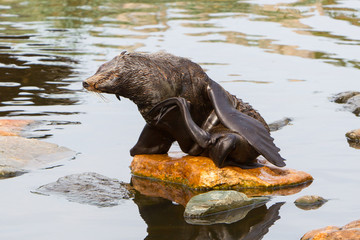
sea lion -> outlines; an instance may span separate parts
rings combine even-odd
[[[199,65],[185,58],[175,56],[169,53],[161,52],[151,54],[135,53],[128,53],[124,52],[109,61],[101,65],[95,74],[84,81],[83,85],[86,90],[115,94],[120,100],[120,96],[128,98],[136,104],[146,123],[137,143],[130,151],[131,156],[139,154],[160,154],[167,153],[172,143],[177,140],[182,151],[191,155],[201,155],[210,157],[219,168],[230,165],[246,168],[259,166],[256,159],[260,154],[276,166],[285,166],[284,160],[279,153],[280,149],[276,147],[270,134],[268,125],[258,112],[248,104],[230,94],[208,76]]]

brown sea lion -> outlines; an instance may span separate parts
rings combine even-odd
[[[230,165],[246,168],[258,166],[256,159],[260,154],[275,165],[280,167],[285,166],[284,160],[279,153],[279,149],[275,145],[269,131],[269,127],[259,113],[248,104],[230,94],[208,76],[199,65],[187,59],[162,52],[152,54],[132,53],[124,52],[107,62],[101,65],[95,74],[84,81],[83,85],[86,90],[115,94],[120,100],[120,96],[128,98],[136,104],[146,123],[137,143],[130,151],[131,156],[139,154],[160,154],[167,153],[172,143],[177,140],[182,151],[191,155],[201,155],[210,157],[219,168]]]

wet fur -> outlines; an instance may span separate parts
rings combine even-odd
[[[173,141],[178,141],[181,148],[184,152],[194,155],[209,155],[210,149],[203,149],[199,148],[193,138],[188,136],[181,128],[187,128],[183,118],[179,119],[179,109],[171,111],[159,121],[154,121],[154,114],[147,114],[158,105],[158,112],[163,108],[162,103],[170,98],[185,99],[189,104],[188,110],[195,125],[203,128],[207,119],[214,110],[214,106],[209,98],[208,88],[213,82],[199,65],[185,58],[179,57],[163,52],[148,54],[123,52],[110,61],[100,66],[97,72],[83,83],[85,88],[91,91],[108,93],[128,98],[134,102],[147,123],[137,143],[131,151],[131,155],[146,153],[166,153]],[[234,108],[262,124],[268,134],[269,127],[259,113],[247,103],[226,92],[227,96]],[[246,162],[253,162],[259,154],[246,140],[241,140],[241,146],[245,156]],[[214,125],[209,125],[208,129],[209,135],[221,133],[225,135],[234,131],[224,126],[220,121]],[[230,159],[221,166],[237,164],[237,159]],[[174,100],[174,106],[180,104]],[[220,148],[216,154],[224,150]]]

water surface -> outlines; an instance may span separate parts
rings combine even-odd
[[[0,221],[0,237],[7,239],[195,239],[246,239],[298,239],[307,231],[329,225],[341,226],[359,218],[359,150],[349,147],[344,136],[347,131],[359,128],[359,118],[328,100],[333,94],[348,90],[359,90],[360,82],[360,2],[352,0],[306,0],[188,1],[157,1],[73,0],[69,1],[39,0],[0,1],[0,118],[41,120],[43,123],[32,135],[70,148],[80,152],[75,160],[62,162],[60,167],[35,171],[12,179],[0,180],[2,217]],[[229,225],[224,224],[202,227],[187,224],[182,217],[183,207],[163,199],[150,199],[140,195],[115,207],[103,208],[69,202],[62,198],[41,196],[29,193],[34,189],[68,174],[92,171],[127,182],[131,177],[129,167],[131,160],[129,150],[135,143],[144,123],[134,104],[125,99],[120,102],[113,96],[105,95],[106,101],[82,89],[81,81],[92,75],[100,64],[111,59],[124,50],[150,52],[165,50],[176,55],[187,57],[202,65],[210,77],[232,93],[250,103],[270,122],[286,117],[294,118],[293,124],[273,133],[276,144],[280,147],[289,167],[308,172],[316,179],[309,187],[294,195],[274,197],[265,207],[253,210],[242,221]],[[305,211],[297,208],[293,203],[296,198],[306,194],[316,194],[332,200],[317,210]],[[257,231],[258,237],[247,235],[251,228],[270,215],[274,217],[272,226],[264,226]]]

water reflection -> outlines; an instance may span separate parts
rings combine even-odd
[[[263,205],[248,212],[248,214],[239,221],[229,224],[201,225],[192,225],[187,223],[183,218],[184,207],[180,205],[174,205],[171,201],[160,198],[150,197],[137,193],[135,196],[134,201],[138,206],[140,214],[146,223],[148,227],[147,229],[148,235],[145,239],[149,240],[154,239],[217,239],[221,240],[240,239],[249,239],[253,240],[262,239],[264,235],[268,232],[270,227],[280,218],[279,213],[280,208],[285,203],[277,203],[268,208],[264,205]]]
[[[43,61],[60,62],[72,62],[71,60],[64,57],[53,56],[37,54],[8,54],[2,53],[0,56],[0,74],[3,82],[0,86],[0,105],[65,105],[74,104],[78,101],[71,91],[64,88],[70,84],[69,82],[62,81],[63,79],[70,78],[73,73],[72,67],[68,65],[44,64],[39,63]],[[33,61],[29,62],[25,59],[30,59]]]
[[[81,67],[78,59],[84,60],[83,56],[90,56],[85,61],[104,61],[104,50],[114,49],[114,54],[124,49],[131,51],[145,46],[152,41],[162,42],[167,32],[172,30],[173,22],[179,22],[185,31],[185,35],[195,37],[201,42],[234,44],[258,48],[270,53],[293,56],[310,59],[320,59],[324,62],[340,66],[360,68],[360,62],[353,47],[360,46],[360,36],[353,30],[360,25],[359,8],[346,6],[335,0],[310,1],[302,0],[285,3],[256,1],[153,1],[147,0],[140,3],[136,1],[95,0],[39,1],[31,0],[26,2],[14,1],[4,3],[0,17],[0,73],[1,77],[0,92],[0,105],[44,105],[75,104],[79,102],[76,91],[65,89],[73,81],[81,81],[76,78]],[[331,28],[322,22],[326,20],[335,24],[336,28]],[[245,82],[250,80],[239,79],[235,81]],[[8,113],[0,113],[2,117]],[[255,80],[254,83],[264,83]]]

